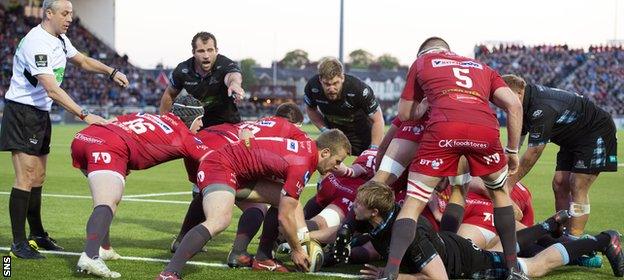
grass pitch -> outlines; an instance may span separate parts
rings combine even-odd
[[[110,268],[121,273],[123,279],[153,279],[166,265],[158,259],[166,260],[172,257],[168,249],[173,236],[177,233],[190,199],[190,189],[182,163],[178,160],[157,166],[148,170],[133,172],[127,179],[125,198],[121,203],[111,228],[111,240],[114,248],[123,256],[136,257],[132,260],[107,261]],[[74,133],[85,126],[73,125],[55,125],[53,129],[52,148],[49,156],[43,203],[43,219],[45,228],[70,254],[83,252],[86,222],[91,212],[90,193],[83,175],[71,166],[70,145]],[[235,209],[235,217],[229,229],[208,243],[209,252],[196,255],[193,259],[203,265],[187,265],[182,276],[186,279],[327,279],[339,277],[293,273],[283,274],[261,273],[223,268],[227,254],[234,236],[240,211]],[[591,218],[587,227],[588,233],[597,233],[605,229],[624,231],[624,165],[624,147],[620,139],[618,143],[618,158],[621,165],[619,173],[602,173],[592,187],[590,193],[592,208]],[[553,144],[549,144],[538,162],[529,175],[523,181],[532,190],[537,222],[553,214],[554,208],[554,198],[550,187],[558,148]],[[91,277],[73,273],[78,255],[47,255],[47,259],[39,261],[28,261],[12,258],[12,279],[70,279]],[[11,232],[8,208],[9,193],[13,184],[14,177],[10,153],[0,153],[0,204],[5,205],[0,212],[0,254],[6,255],[11,242]],[[577,267],[564,267],[553,272],[545,279],[607,279],[613,277],[608,261],[603,257],[603,267],[599,269],[589,269]],[[343,266],[326,269],[329,273],[356,274],[360,266]],[[306,188],[302,197],[302,204],[314,194],[315,188]],[[319,133],[311,126],[305,128],[314,137]],[[250,253],[255,252],[257,237],[250,246]],[[618,138],[624,139],[624,131],[618,131]],[[287,262],[290,256],[282,255],[280,259]],[[318,177],[316,173],[310,182],[315,183]],[[159,194],[154,196],[144,196],[150,194]]]

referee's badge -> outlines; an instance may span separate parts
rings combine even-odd
[[[36,55],[35,56],[35,65],[38,67],[46,67],[48,66],[48,62],[47,55],[43,54],[38,54]]]

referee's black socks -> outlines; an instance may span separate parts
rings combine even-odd
[[[27,191],[21,190],[13,187],[11,191],[9,205],[9,210],[11,222],[12,229],[13,241],[15,243],[26,241],[25,226],[26,218],[29,206],[29,200],[31,193]]]
[[[28,207],[27,215],[27,219],[30,229],[30,234],[34,236],[45,237],[46,235],[42,224],[41,213],[41,206],[42,186],[34,187],[31,189]]]

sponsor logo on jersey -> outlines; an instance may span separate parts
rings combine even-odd
[[[311,88],[311,92],[314,93],[318,93],[321,91],[317,88]]]
[[[303,176],[303,180],[304,184],[308,182],[310,178],[310,171],[306,171],[306,172]]]
[[[194,86],[198,84],[198,82],[194,81],[186,81],[185,80],[184,85],[190,86]]]
[[[448,59],[434,59],[431,61],[433,67],[437,67],[456,66],[472,68],[483,69],[483,66],[479,63],[472,61],[459,61]]]
[[[143,114],[139,116],[147,120],[149,120],[154,123],[158,126],[167,134],[173,133],[174,131],[170,126],[165,123],[157,116],[152,115],[148,114]]]
[[[75,135],[75,139],[78,140],[89,143],[101,145],[101,144],[105,143],[105,141],[99,138],[88,135],[80,134],[82,133],[78,133]]]
[[[369,89],[367,88],[365,88],[362,93],[362,94],[365,98],[369,93]]]
[[[186,74],[190,71],[186,68],[183,68],[182,70],[181,68],[181,72],[185,74]]]
[[[211,85],[219,83],[219,80],[215,77],[211,77],[209,83],[209,85]]]
[[[467,139],[444,139],[439,141],[438,145],[442,148],[464,148],[464,147],[468,148],[485,149],[489,146],[488,143],[479,141],[475,141]]]
[[[326,104],[330,103],[328,101],[324,100],[315,99],[316,104],[317,103]]]
[[[544,111],[537,109],[539,110],[535,110],[532,115],[533,119],[535,119],[541,116],[542,116],[543,112]]]
[[[35,58],[35,65],[38,67],[48,67],[48,60],[47,55],[43,54],[36,54],[34,58]]]
[[[588,167],[584,164],[586,163],[582,160],[578,160],[575,165],[574,167],[577,168],[581,169],[585,169]]]

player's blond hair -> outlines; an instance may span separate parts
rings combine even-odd
[[[515,92],[522,90],[526,87],[526,81],[521,77],[516,75],[510,74],[506,74],[508,75],[503,75],[502,78],[509,87]]]
[[[343,75],[343,65],[335,58],[330,57],[330,58],[323,59],[319,64],[318,69],[318,73],[321,79],[328,80],[330,80],[337,76],[339,76]]]
[[[393,190],[385,184],[380,182],[372,181],[372,180],[367,182],[359,188],[356,198],[358,202],[363,206],[369,209],[377,209],[381,214],[385,214],[393,210],[395,203],[395,199]]]
[[[329,149],[331,154],[335,155],[344,150],[349,155],[351,150],[351,145],[349,140],[343,132],[337,129],[330,129],[320,134],[316,140],[317,148],[320,150],[327,148]]]

